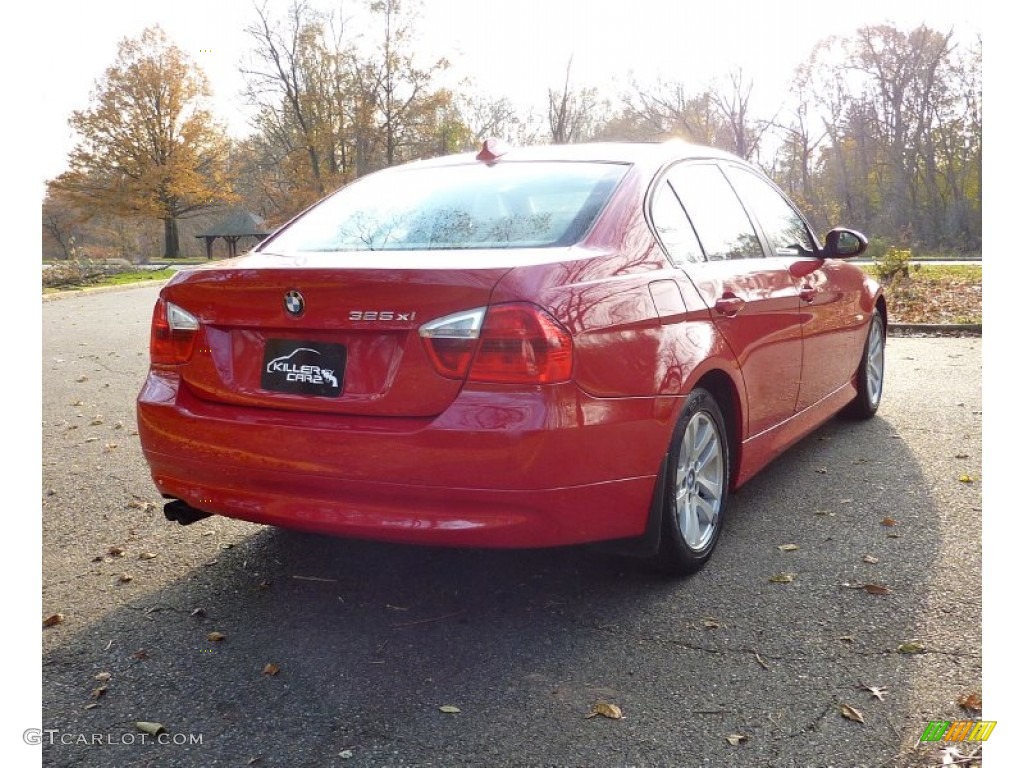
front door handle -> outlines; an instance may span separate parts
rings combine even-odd
[[[798,295],[801,300],[807,303],[811,303],[815,298],[817,291],[813,287],[804,285],[800,290]]]
[[[727,317],[731,317],[735,316],[742,310],[745,305],[745,301],[741,298],[731,293],[726,293],[715,302],[715,310],[720,314]]]

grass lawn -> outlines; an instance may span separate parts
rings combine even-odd
[[[909,277],[898,276],[884,286],[888,302],[890,321],[898,323],[948,324],[976,324],[982,322],[982,265],[956,265],[930,264],[910,268]],[[869,266],[867,270],[870,274],[874,269]]]

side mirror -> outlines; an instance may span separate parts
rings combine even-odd
[[[854,257],[863,253],[868,245],[868,240],[864,235],[854,230],[843,228],[834,228],[827,233],[822,254],[823,258],[837,258],[841,259]]]

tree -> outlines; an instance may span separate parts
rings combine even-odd
[[[754,83],[744,80],[744,72],[740,69],[730,73],[728,87],[715,90],[709,94],[711,102],[715,107],[724,125],[727,143],[718,145],[750,161],[757,154],[762,138],[773,121],[755,121],[751,118],[749,105]]]
[[[551,141],[556,144],[575,143],[586,141],[592,138],[601,119],[601,113],[606,110],[606,105],[599,104],[595,87],[577,89],[571,86],[572,57],[570,57],[566,67],[564,83],[561,91],[548,89],[548,118]]]
[[[42,208],[42,222],[44,254],[50,252],[65,260],[72,258],[74,254],[76,226],[81,222],[81,214],[77,211],[67,195],[48,185]]]
[[[245,145],[255,151],[258,165],[271,176],[263,188],[272,196],[268,207],[284,213],[296,212],[338,186],[377,169],[416,158],[448,153],[466,147],[470,135],[453,94],[435,86],[435,76],[448,66],[443,58],[423,67],[412,56],[415,8],[395,0],[369,0],[360,10],[366,35],[349,40],[340,16],[315,10],[304,0],[294,0],[283,19],[271,19],[266,6],[256,7],[257,20],[246,29],[256,45],[241,72],[246,80],[248,101],[259,109],[254,125],[257,134]]]
[[[116,61],[97,83],[89,109],[74,112],[69,122],[79,135],[79,142],[69,155],[69,170],[56,179],[53,186],[67,194],[81,209],[117,216],[155,218],[163,222],[165,256],[179,256],[178,220],[233,199],[225,171],[229,142],[204,105],[210,93],[205,77],[184,52],[169,42],[159,26],[146,29],[139,38],[121,41]]]

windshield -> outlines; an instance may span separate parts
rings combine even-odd
[[[346,251],[555,247],[572,245],[584,236],[629,166],[621,164],[584,162],[506,162],[489,165],[480,162],[466,165],[394,169],[369,176],[347,186],[316,206],[260,249],[272,251]]]

